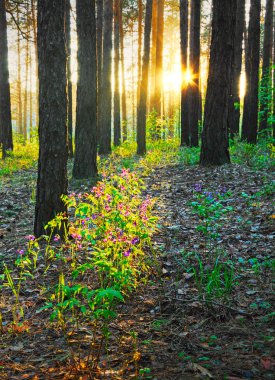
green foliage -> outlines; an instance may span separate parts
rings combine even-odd
[[[190,252],[186,254],[183,251],[183,263],[188,273],[192,274],[199,292],[201,298],[204,298],[207,302],[216,299],[221,299],[225,302],[237,283],[236,279],[234,263],[226,257],[228,256],[221,253],[206,258],[195,252]]]
[[[221,226],[220,222],[223,217],[229,212],[233,210],[233,208],[225,205],[227,199],[230,195],[230,191],[229,193],[224,186],[222,186],[214,192],[207,191],[203,191],[202,187],[199,183],[195,185],[194,199],[191,203],[192,208],[194,213],[198,215],[200,222],[197,227],[197,231],[201,233],[205,236],[206,241],[211,247],[215,241],[219,238],[219,229]]]
[[[7,156],[3,162],[3,159],[0,163],[0,177],[5,176],[10,176],[15,172],[22,169],[29,169],[36,166],[38,157],[38,142],[35,138],[32,142],[26,142],[24,143],[20,142],[20,138],[17,136],[15,136],[14,143],[14,148],[13,152],[7,152]]]
[[[20,302],[20,292],[23,286],[31,286],[26,279],[34,280],[34,273],[40,272],[39,282],[35,286],[40,287],[46,299],[45,304],[36,313],[49,313],[50,322],[57,322],[65,334],[69,333],[71,328],[76,329],[88,322],[94,326],[93,335],[109,339],[109,324],[116,315],[116,308],[140,283],[145,281],[153,259],[149,249],[151,245],[151,236],[156,228],[156,218],[152,213],[154,201],[149,198],[142,199],[143,182],[133,173],[124,168],[120,175],[103,175],[103,179],[94,186],[91,191],[84,194],[73,194],[63,197],[63,201],[67,204],[72,216],[63,241],[54,231],[63,224],[65,215],[58,215],[45,227],[48,234],[38,239],[31,235],[27,237],[27,249],[19,249],[14,270],[8,269],[5,265],[2,280],[14,295],[14,324],[19,323],[24,318],[24,309]],[[50,282],[47,276],[50,272]],[[0,328],[3,323],[0,318]]]
[[[273,170],[275,165],[275,153],[274,140],[270,138],[261,138],[256,145],[243,142],[237,140],[233,142],[231,141],[230,151],[232,162],[238,164],[244,164],[258,170]]]
[[[267,117],[267,123],[269,128],[271,128],[273,120],[272,119],[272,106],[273,94],[272,77],[271,73],[274,68],[270,67],[269,69],[262,73],[262,77],[260,82],[259,93],[259,99],[261,107],[261,111],[259,113],[259,120],[261,121],[266,114]],[[271,130],[266,130],[268,131],[262,131],[262,132],[265,136],[266,137],[273,135],[272,134]]]
[[[99,159],[99,168],[100,172],[104,171],[107,173],[113,173],[118,170],[125,168],[139,172],[142,172],[143,175],[148,175],[155,167],[177,164],[189,166],[190,165],[194,165],[199,163],[200,148],[179,147],[179,143],[178,139],[168,139],[166,140],[149,141],[147,144],[147,154],[143,157],[138,156],[135,154],[136,150],[136,143],[130,142],[126,142],[118,147],[114,147],[112,154],[107,158]]]
[[[166,127],[166,122],[164,118],[158,117],[158,113],[154,110],[148,115],[146,122],[146,129],[147,139],[153,141],[160,140],[161,138],[165,133]]]

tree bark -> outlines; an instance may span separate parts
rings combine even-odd
[[[153,0],[152,5],[152,23],[151,27],[152,31],[151,55],[150,76],[150,104],[149,106],[150,112],[154,110],[155,104],[155,95],[156,73],[156,55],[157,35],[158,13],[158,9],[157,0]]]
[[[25,64],[25,78],[24,99],[24,113],[23,126],[23,130],[24,140],[27,140],[27,134],[28,126],[27,128],[28,114],[28,93],[29,73],[29,40],[30,36],[29,25],[29,4],[27,1],[26,10],[26,43]]]
[[[66,218],[67,209],[60,198],[62,194],[67,194],[67,102],[66,87],[67,83],[66,72],[66,57],[65,34],[64,26],[65,22],[65,0],[38,0],[38,50],[39,72],[39,150],[38,173],[35,215],[34,232],[36,236],[44,235],[44,226],[59,213],[63,213]]]
[[[138,0],[138,74],[137,93],[137,100],[139,99],[140,95],[140,89],[141,71],[142,67],[141,64],[142,44],[142,21],[143,9],[142,0]]]
[[[260,89],[260,123],[259,127],[260,131],[265,131],[268,127],[268,119],[271,114],[271,103],[270,99],[272,98],[271,90],[272,86],[271,67],[272,61],[272,54],[273,32],[273,0],[266,0],[266,9],[264,31],[264,39],[263,54],[262,73]]]
[[[180,39],[181,51],[181,70],[183,78],[182,77],[181,92],[181,146],[189,145],[189,112],[188,89],[188,84],[185,80],[185,74],[187,70],[188,50],[188,0],[180,0],[180,33],[181,41]]]
[[[73,177],[78,179],[85,178],[92,178],[97,176],[97,142],[96,138],[97,130],[97,81],[96,74],[97,70],[96,61],[96,30],[95,7],[95,0],[76,0],[77,22],[78,48],[77,58],[78,62],[77,104],[76,112],[75,157],[73,171]]]
[[[272,119],[273,127],[273,138],[275,138],[275,14],[274,12],[273,23],[273,115]]]
[[[140,98],[138,103],[137,112],[137,154],[142,155],[146,154],[146,111],[148,88],[148,77],[150,54],[150,37],[151,33],[152,13],[152,0],[147,0],[146,5],[145,23],[144,38],[144,50],[143,54],[142,75],[141,83],[140,88]]]
[[[102,81],[102,87],[101,91],[102,101],[102,105],[100,121],[101,121],[100,130],[100,139],[99,154],[111,154],[111,133],[112,111],[112,88],[111,84],[112,64],[112,47],[113,13],[113,0],[104,0],[104,17],[103,40],[103,58]]]
[[[200,89],[199,85],[200,73],[200,26],[201,4],[201,0],[191,0],[191,18],[190,41],[190,66],[193,76],[192,83],[190,87],[190,102],[189,119],[190,141],[190,146],[198,146],[198,128],[199,118],[200,96]]]
[[[120,15],[119,19],[120,27],[120,59],[121,63],[122,87],[121,97],[122,109],[122,137],[123,141],[126,141],[128,137],[127,128],[127,114],[126,95],[125,74],[125,70],[124,49],[124,33],[123,26],[122,11],[123,3],[121,0],[120,7]]]
[[[33,95],[32,97],[33,92],[33,88],[32,73],[33,64],[32,59],[31,49],[30,48],[29,55],[29,71],[30,83],[29,90],[30,88],[29,95],[29,129],[30,141],[32,141],[33,133]]]
[[[259,74],[260,48],[260,24],[261,0],[251,0],[249,25],[248,32],[247,52],[246,87],[246,93],[244,101],[244,105],[242,129],[242,139],[250,143],[256,143],[257,139],[258,119],[258,96]]]
[[[97,97],[98,101],[97,108],[97,139],[99,142],[100,134],[100,127],[101,121],[100,123],[101,111],[101,99],[102,77],[102,65],[103,43],[102,39],[103,31],[103,0],[97,0]]]
[[[162,115],[162,101],[163,79],[162,75],[163,73],[163,43],[164,21],[164,0],[157,0],[157,25],[156,48],[156,66],[155,85],[154,104],[154,108],[156,112],[158,117]],[[160,138],[160,134],[156,137]]]
[[[230,159],[228,147],[228,136],[227,132],[228,112],[231,78],[233,70],[234,38],[235,32],[236,10],[237,0],[228,0],[224,3],[219,0],[213,0],[213,10],[212,33],[210,61],[207,91],[206,97],[204,125],[202,135],[202,144],[200,160],[200,164],[204,166],[213,165],[220,165],[230,163]]]
[[[118,147],[121,143],[121,128],[120,105],[120,83],[119,79],[120,77],[119,73],[120,41],[119,15],[120,9],[120,0],[116,0],[114,6],[114,55],[115,53],[114,60],[114,82],[115,80],[114,87],[114,145]]]
[[[18,58],[17,67],[17,113],[18,131],[19,135],[23,135],[23,129],[22,108],[22,94],[21,65],[21,48],[20,31],[18,27],[17,30],[17,60]],[[20,24],[19,15],[19,5],[17,4],[16,12],[17,16],[16,15],[17,20],[17,24]]]
[[[70,15],[71,7],[70,0],[66,0],[65,4],[66,8],[65,23],[66,45],[67,59],[67,85],[68,107],[67,113],[68,119],[68,154],[69,158],[73,158],[73,107],[72,90],[72,86],[71,63],[71,20]]]
[[[36,127],[38,127],[39,119],[39,89],[38,70],[38,56],[37,37],[37,19],[35,7],[35,1],[33,0],[31,0],[32,23],[33,27],[33,34],[35,53],[35,60],[36,80],[36,110],[35,114],[36,118],[36,124],[35,122]]]
[[[0,0],[0,144],[2,144],[2,157],[5,158],[6,152],[8,150],[13,150],[12,130],[11,111],[10,93],[9,76],[8,53],[7,25],[5,4],[5,0]]]
[[[234,45],[234,61],[231,91],[229,107],[229,111],[228,126],[231,138],[239,134],[240,114],[240,81],[242,65],[243,39],[244,32],[245,26],[245,0],[237,0],[237,12],[236,25]]]

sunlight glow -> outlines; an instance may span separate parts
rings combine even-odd
[[[172,91],[176,92],[180,91],[181,81],[181,74],[180,65],[178,65],[174,64],[172,70],[170,71],[164,71],[163,74],[163,86],[165,91],[173,90]]]
[[[193,77],[192,73],[190,69],[187,69],[183,74],[183,80],[186,85],[191,83],[193,79]]]
[[[240,98],[244,98],[246,91],[246,76],[244,70],[241,74],[239,88],[240,86]]]

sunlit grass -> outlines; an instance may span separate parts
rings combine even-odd
[[[144,175],[148,175],[154,168],[172,165],[180,165],[187,166],[199,164],[200,148],[180,147],[180,142],[178,138],[161,140],[154,141],[150,139],[147,143],[147,151],[146,155],[141,157],[136,154],[137,147],[136,142],[126,142],[118,147],[114,147],[111,155],[106,158],[98,157],[98,166],[99,172],[114,173],[124,168],[132,170],[138,170]],[[266,169],[271,170],[275,165],[275,152],[273,143],[271,139],[260,139],[257,145],[250,144],[237,140],[231,141],[230,148],[231,162],[237,164],[243,164],[258,170]],[[15,139],[13,152],[9,152],[5,160],[0,160],[0,177],[9,176],[20,170],[25,170],[36,167],[38,158],[38,143],[36,139],[32,142],[25,142],[24,145],[17,136]]]
[[[0,160],[0,177],[12,175],[14,172],[24,169],[29,169],[35,167],[37,163],[38,157],[38,142],[36,141],[31,142],[27,141],[23,145],[16,136],[14,143],[14,148],[13,152],[7,152],[7,156],[4,160]]]
[[[144,175],[148,175],[155,167],[162,167],[170,165],[182,164],[187,166],[191,165],[198,164],[199,160],[199,148],[191,148],[187,147],[181,148],[178,139],[166,139],[168,140],[148,141],[147,146],[147,151],[146,155],[141,157],[136,154],[137,147],[135,142],[125,142],[119,147],[115,147],[111,155],[107,158],[103,159],[99,158],[99,172],[114,173],[112,172],[126,168],[132,170],[138,170]]]

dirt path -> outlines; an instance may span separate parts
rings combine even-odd
[[[274,252],[274,206],[268,186],[272,180],[269,173],[260,173],[238,166],[231,166],[213,169],[204,169],[196,167],[186,168],[172,166],[156,169],[146,180],[148,194],[157,198],[156,211],[160,218],[159,231],[154,238],[154,247],[158,260],[147,283],[121,307],[118,321],[112,325],[112,335],[108,343],[108,354],[102,357],[101,368],[107,368],[93,379],[146,379],[165,380],[213,378],[218,379],[274,379],[274,312],[274,271],[264,265]],[[190,203],[194,198],[194,186],[200,184],[203,190],[214,192],[223,186],[232,193],[226,201],[234,210],[222,219],[218,249],[235,264],[236,284],[225,305],[220,298],[206,303],[205,295],[200,291],[183,252],[198,252],[207,266],[206,247],[204,238],[196,229],[199,223],[199,217],[192,212]],[[67,379],[66,362],[69,356],[60,334],[47,326],[47,321],[42,321],[32,314],[38,304],[30,305],[28,316],[31,321],[29,333],[10,335],[5,334],[0,345],[0,379]],[[23,173],[13,184],[9,181],[0,188],[1,217],[0,222],[0,260],[8,261],[20,246],[23,236],[32,232],[33,198],[32,194],[34,173]],[[264,193],[256,199],[248,197],[263,189]],[[70,378],[90,379],[84,375]]]

